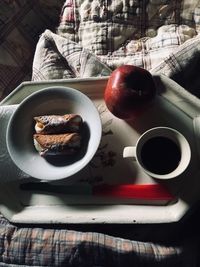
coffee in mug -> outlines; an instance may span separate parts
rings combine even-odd
[[[137,142],[135,147],[125,147],[123,154],[123,157],[129,157],[135,159],[143,170],[148,174],[153,177],[161,179],[169,179],[178,176],[185,171],[189,164],[191,156],[191,152],[189,143],[186,139],[181,133],[174,129],[167,127],[156,127],[147,131],[141,136]]]

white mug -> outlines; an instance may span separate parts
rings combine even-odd
[[[124,148],[123,155],[124,158],[131,158],[137,161],[140,167],[150,176],[154,178],[163,179],[169,179],[174,178],[180,175],[185,171],[188,166],[190,162],[191,156],[191,151],[190,146],[187,140],[181,133],[174,129],[167,127],[157,127],[150,129],[143,133],[138,140],[135,146],[129,146]]]

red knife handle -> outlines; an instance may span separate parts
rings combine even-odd
[[[122,185],[103,185],[95,186],[93,189],[93,195],[112,197],[125,198],[129,198],[147,200],[168,200],[170,201],[175,199],[175,196],[172,195],[166,187],[160,184],[126,184]]]

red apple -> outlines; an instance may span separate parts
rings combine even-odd
[[[156,95],[156,87],[152,76],[150,72],[142,68],[136,66],[130,65],[122,65],[113,71],[110,76],[107,83],[104,95],[104,99],[107,107],[113,115],[121,119],[130,119],[136,117],[144,111]]]

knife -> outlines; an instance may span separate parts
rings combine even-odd
[[[64,194],[68,196],[72,195],[85,196],[92,196],[96,197],[110,199],[127,200],[135,200],[145,202],[151,202],[168,203],[174,202],[177,198],[172,194],[170,192],[164,185],[160,184],[130,184],[112,185],[104,184],[93,186],[88,184],[68,185],[55,185],[45,182],[30,182],[26,183],[22,183],[19,188],[24,191],[41,192],[49,193]]]

